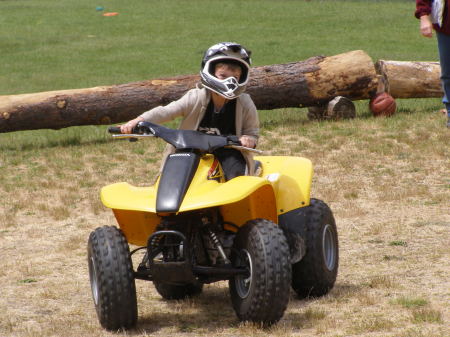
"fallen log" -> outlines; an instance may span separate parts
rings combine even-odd
[[[396,61],[380,60],[375,63],[376,72],[383,77],[386,92],[395,98],[420,98],[441,97],[443,93],[440,80],[440,67],[439,62],[422,62]]]
[[[188,75],[109,86],[28,94],[0,96],[0,132],[49,128],[58,129],[70,126],[108,124],[119,123],[135,117],[145,111],[157,106],[166,104],[181,97],[185,92],[194,87],[199,81],[199,75]],[[257,67],[251,70],[251,79],[247,91],[252,97],[258,109],[266,110],[287,107],[312,106],[325,104],[336,96],[344,96],[352,100],[369,99],[377,89],[377,79],[373,62],[364,51],[352,51],[346,53],[328,57],[322,56],[313,57],[305,61]]]

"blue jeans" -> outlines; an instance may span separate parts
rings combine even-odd
[[[450,104],[449,100],[450,96],[450,35],[445,34],[438,32],[436,32],[438,43],[439,53],[440,57],[441,73],[441,77],[442,85],[444,93],[443,102],[445,105],[450,118]]]

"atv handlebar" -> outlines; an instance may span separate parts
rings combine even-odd
[[[137,140],[137,138],[156,137],[152,134],[114,134],[111,136],[115,139],[124,139]],[[261,154],[264,152],[261,150],[259,150],[238,145],[226,145],[228,146],[224,146],[224,148],[230,148],[245,151],[253,152],[254,153]]]
[[[121,130],[120,127],[113,126],[109,126],[111,127],[108,127],[108,132],[112,134],[121,134]]]
[[[107,131],[111,134],[113,138],[118,139],[128,139],[131,141],[137,141],[137,138],[152,137],[154,137],[154,134],[151,134],[144,132],[149,130],[143,130],[139,128],[139,124],[134,128],[132,129],[133,133],[131,134],[122,134],[121,129],[121,128],[116,126],[112,126],[108,127]]]
[[[139,122],[133,129],[131,134],[122,134],[120,128],[121,127],[112,126],[108,128],[108,132],[111,133],[113,138],[118,139],[128,139],[131,141],[135,141],[139,138],[152,137],[157,137],[161,138],[178,149],[184,149],[189,148],[209,152],[220,147],[238,149],[236,150],[247,151],[262,154],[263,151],[242,146],[237,136],[222,136],[208,135],[197,131],[183,130],[175,130],[162,126],[148,122]]]
[[[262,150],[258,150],[256,149],[243,146],[235,145],[227,145],[229,146],[225,146],[225,148],[230,148],[245,151],[251,152],[259,154],[263,154],[263,152]]]
[[[156,137],[152,134],[113,134],[112,137],[116,139],[132,139],[141,138],[152,137]]]

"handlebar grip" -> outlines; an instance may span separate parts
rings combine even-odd
[[[227,140],[229,145],[235,145],[240,146],[242,145],[239,139],[240,138],[235,135],[229,135],[228,137],[227,135]]]
[[[108,132],[112,134],[121,134],[121,132],[120,127],[113,126],[109,126],[111,127],[108,127]]]

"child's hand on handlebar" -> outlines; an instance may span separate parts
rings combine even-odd
[[[130,134],[139,122],[144,121],[145,120],[141,117],[138,117],[134,119],[127,122],[126,124],[120,125],[120,129],[122,134]]]
[[[242,145],[242,146],[250,148],[255,148],[256,146],[256,141],[254,137],[246,135],[244,135],[239,138],[239,139]]]

